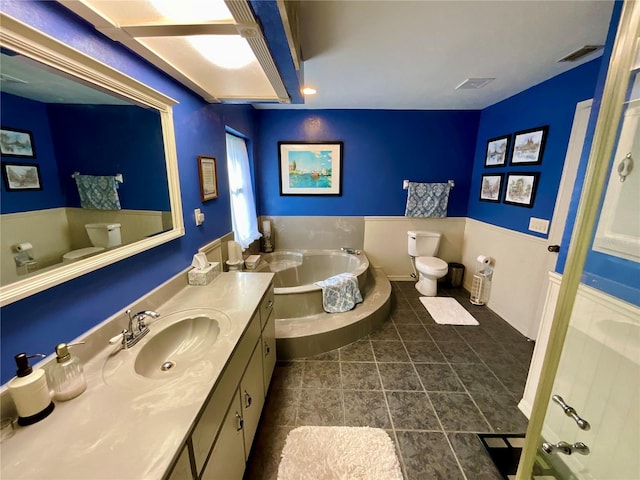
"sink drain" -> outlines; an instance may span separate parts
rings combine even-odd
[[[167,371],[171,369],[176,366],[176,363],[173,361],[167,361],[163,363],[160,368],[161,371]]]

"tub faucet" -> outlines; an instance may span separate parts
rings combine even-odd
[[[155,319],[161,315],[156,312],[148,310],[139,312],[133,315],[132,314],[129,308],[126,312],[129,318],[128,328],[122,330],[120,334],[110,339],[109,343],[112,344],[119,342],[121,342],[123,348],[127,349],[133,346],[149,332],[149,329],[145,321],[146,316]]]
[[[349,254],[353,254],[358,255],[362,252],[359,250],[348,247],[341,247],[341,251],[343,251]]]

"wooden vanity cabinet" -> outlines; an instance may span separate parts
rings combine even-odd
[[[264,296],[225,368],[216,386],[212,392],[191,434],[191,451],[185,446],[167,480],[199,479],[204,480],[241,480],[243,475],[264,404],[266,394],[275,364],[275,321],[273,313],[273,289],[271,286]],[[187,462],[194,467],[195,473],[188,473]]]

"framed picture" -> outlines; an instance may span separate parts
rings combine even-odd
[[[213,199],[218,198],[218,189],[217,178],[216,161],[214,157],[198,156],[198,163],[200,186],[201,200],[204,202]]]
[[[533,205],[540,174],[536,172],[536,173],[507,173],[506,185],[503,203],[531,208]]]
[[[3,180],[7,191],[31,191],[42,190],[42,186],[39,165],[35,164],[2,162],[1,164]]]
[[[485,161],[484,167],[496,167],[505,166],[509,151],[511,136],[507,135],[508,136],[497,137],[487,141],[487,145]]]
[[[512,165],[535,165],[541,163],[548,132],[548,126],[544,126],[536,128],[522,131],[514,133],[514,142],[513,151],[510,163]]]
[[[32,135],[30,131],[1,127],[0,130],[0,153],[4,156],[10,156],[28,158],[35,158],[35,152]]]
[[[480,200],[490,202],[500,202],[500,199],[504,174],[500,173],[501,174],[483,174],[481,179]]]
[[[332,195],[337,196],[341,195],[342,177],[343,142],[285,142],[278,142],[280,176],[280,195]]]

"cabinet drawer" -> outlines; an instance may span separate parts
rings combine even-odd
[[[263,372],[262,349],[257,345],[246,371],[240,384],[240,395],[242,403],[242,413],[244,421],[244,436],[246,457],[248,458],[253,440],[257,429],[261,413],[265,400],[263,382]]]
[[[245,467],[245,459],[243,431],[243,423],[242,419],[240,397],[237,389],[234,398],[229,408],[224,419],[219,435],[201,478],[201,480],[241,480],[243,476]]]
[[[261,302],[260,305],[261,329],[262,327],[263,329],[269,318],[274,309],[274,291],[271,285]]]
[[[239,343],[231,359],[224,370],[212,396],[209,400],[192,434],[192,438],[196,471],[200,472],[209,453],[214,440],[222,422],[227,407],[232,396],[235,395],[240,378],[260,337],[260,329],[259,316],[256,312],[253,318]]]
[[[275,315],[272,311],[272,315],[268,319],[262,333],[263,366],[264,395],[266,396],[274,369],[276,362],[276,349],[275,326]]]
[[[185,445],[182,450],[178,459],[175,464],[171,473],[167,480],[185,480],[194,478],[191,465],[189,454],[189,450],[187,445]]]

